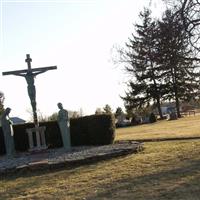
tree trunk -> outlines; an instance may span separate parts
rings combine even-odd
[[[158,111],[160,118],[161,119],[163,119],[162,111],[161,108],[160,99],[161,98],[157,97],[157,103],[156,103]]]
[[[178,92],[176,82],[175,80],[173,87],[174,87],[174,90],[175,102],[176,106],[177,116],[179,118],[181,118],[180,109],[180,105],[178,96]]]
[[[179,99],[177,94],[175,94],[176,107],[177,113],[177,117],[180,118],[181,118],[180,110],[180,106]]]
[[[162,110],[161,111],[160,96],[160,92],[159,94],[160,90],[159,92],[158,89],[155,77],[153,65],[153,62],[151,62],[152,77],[154,85],[155,92],[156,98],[156,104],[160,118],[161,119],[163,119]]]
[[[172,71],[172,75],[173,85],[174,93],[176,106],[177,116],[179,118],[181,118],[180,109],[180,105],[178,95],[177,81],[176,77],[177,79],[176,73],[176,69],[174,68],[170,71]]]

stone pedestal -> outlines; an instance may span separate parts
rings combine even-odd
[[[29,146],[29,151],[39,151],[45,149],[47,149],[45,137],[45,133],[46,127],[44,126],[40,127],[37,127],[26,129],[27,134],[28,132]],[[34,139],[33,134],[35,133],[36,135],[36,144],[34,144]]]

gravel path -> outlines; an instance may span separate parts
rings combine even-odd
[[[32,153],[19,153],[13,158],[8,158],[5,156],[0,156],[0,174],[11,172],[19,170],[26,168],[33,169],[48,168],[52,168],[60,166],[69,166],[73,164],[81,164],[110,158],[136,152],[142,149],[143,145],[141,143],[130,141],[132,142],[124,142],[110,145],[98,146],[91,146],[73,147],[70,152],[67,152],[63,149],[53,149],[46,150],[42,152]]]

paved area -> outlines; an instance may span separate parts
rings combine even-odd
[[[34,170],[34,169],[53,168],[61,166],[70,166],[74,164],[81,164],[98,161],[99,160],[108,159],[113,157],[125,155],[131,153],[137,152],[142,149],[142,143],[131,141],[126,141],[124,142],[110,145],[98,146],[90,146],[74,147],[68,152],[63,149],[50,149],[35,153],[19,153],[13,158],[8,158],[5,156],[0,156],[0,174],[11,172],[19,170],[26,168]]]

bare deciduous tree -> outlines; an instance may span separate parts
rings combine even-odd
[[[5,96],[4,98],[4,93],[0,91],[0,114],[1,114],[4,108],[3,104],[4,102]]]
[[[191,46],[196,50],[196,54],[199,54],[200,50],[200,7],[200,0],[163,0],[168,6],[173,7],[174,11],[174,16],[180,17],[180,18],[182,21],[185,28],[185,31],[188,33]]]

